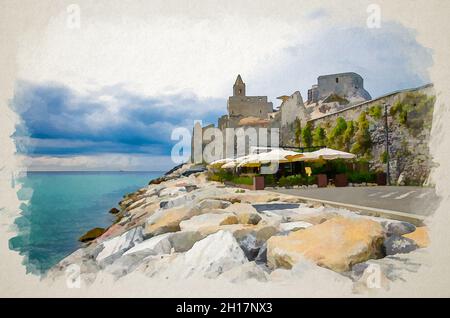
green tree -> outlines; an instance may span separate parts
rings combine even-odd
[[[331,147],[336,149],[341,150],[344,148],[344,140],[343,135],[347,128],[347,123],[344,118],[340,117],[336,118],[336,123],[333,129],[332,129],[328,139],[328,143]]]
[[[313,133],[313,145],[316,146],[324,146],[326,141],[326,133],[325,129],[319,126],[320,127],[316,127]]]
[[[352,147],[351,150],[352,153],[362,156],[366,156],[370,155],[370,151],[372,143],[370,134],[369,129],[369,121],[367,120],[366,111],[362,111],[358,119],[358,129],[355,135],[355,142]]]
[[[311,147],[312,143],[312,134],[311,125],[308,123],[302,130],[302,139],[305,147]]]
[[[381,119],[382,115],[382,107],[379,105],[374,105],[368,109],[368,114],[373,118],[378,120]]]
[[[354,121],[351,120],[347,122],[347,127],[343,135],[343,139],[345,151],[349,151],[351,146],[351,142],[355,133],[355,126]]]

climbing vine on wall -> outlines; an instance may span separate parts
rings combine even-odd
[[[355,141],[350,151],[353,153],[363,157],[369,157],[372,143],[371,137],[369,129],[369,122],[367,119],[366,112],[364,111],[360,113],[357,124],[358,129],[355,135]]]
[[[328,137],[328,143],[332,148],[339,149],[343,149],[344,147],[344,134],[347,128],[347,123],[344,118],[340,117],[338,117],[336,121],[336,125],[334,127],[330,132],[330,133]]]
[[[313,136],[313,146],[322,146],[326,145],[326,140],[327,138],[325,129],[319,126],[314,129]]]
[[[432,119],[435,100],[435,96],[428,96],[425,94],[415,92],[411,92],[406,94],[404,98],[394,103],[390,110],[390,115],[394,117],[399,123],[407,128],[413,136],[417,136],[424,128],[429,129],[431,128]]]

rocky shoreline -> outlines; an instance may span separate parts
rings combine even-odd
[[[116,217],[116,221],[107,229],[95,228],[81,238],[85,245],[54,266],[46,275],[45,280],[54,281],[65,276],[67,269],[74,264],[79,266],[83,284],[92,285],[100,276],[109,275],[115,280],[124,280],[132,273],[138,273],[149,278],[178,279],[197,278],[220,279],[236,284],[252,280],[265,283],[315,279],[319,278],[349,285],[354,292],[363,293],[372,290],[374,272],[378,276],[379,288],[388,289],[392,283],[405,280],[407,275],[428,264],[426,247],[429,243],[426,226],[416,226],[410,223],[362,215],[349,211],[302,200],[296,197],[265,191],[244,190],[207,180],[207,174],[202,169],[186,164],[174,168],[161,178],[151,181],[149,186],[124,196],[117,207],[110,210]]]

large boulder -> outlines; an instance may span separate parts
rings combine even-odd
[[[219,231],[195,243],[190,250],[186,252],[174,268],[172,268],[172,274],[180,278],[195,277],[201,277],[214,278],[225,272],[243,264],[248,261],[233,235],[227,231]]]
[[[163,209],[170,209],[191,204],[195,196],[191,194],[184,194],[171,199],[160,201],[160,208]]]
[[[300,259],[305,258],[323,267],[339,272],[347,271],[355,264],[373,258],[381,257],[382,253],[382,245],[384,237],[383,229],[379,223],[371,220],[360,218],[352,218],[336,217],[321,224],[304,229],[304,230],[292,232],[287,236],[273,236],[267,242],[267,258],[269,267],[274,268],[283,267],[288,269],[295,265]]]
[[[381,223],[384,227],[385,227],[387,236],[396,235],[394,236],[399,236],[413,232],[417,229],[416,228],[413,224],[407,222],[397,221],[385,221]]]
[[[121,277],[133,271],[140,263],[146,257],[159,255],[170,254],[171,250],[171,245],[169,240],[169,236],[173,233],[167,233],[149,239],[137,244],[133,247],[124,253],[121,257],[117,259],[110,265],[106,267],[106,271],[111,274],[117,278]]]
[[[258,224],[261,219],[262,219],[260,215],[256,210],[251,204],[239,203],[235,203],[226,208],[225,210],[233,213],[237,216],[239,223],[244,224],[251,224],[255,225]]]
[[[415,231],[414,232],[403,235],[403,237],[410,239],[419,247],[421,248],[428,247],[428,246],[430,242],[427,228],[428,227],[425,226],[421,227],[417,227]]]
[[[159,235],[143,241],[127,251],[123,254],[123,258],[128,256],[138,258],[143,258],[150,255],[169,254],[172,247],[169,239],[172,233],[164,233],[166,234]]]
[[[177,232],[171,233],[170,238],[169,236],[170,243],[175,253],[176,252],[185,252],[191,249],[194,244],[198,241],[204,238],[198,231],[181,231]]]
[[[180,230],[180,222],[191,218],[196,214],[195,210],[188,207],[178,207],[173,209],[165,210],[160,210],[154,213],[147,221],[144,231],[144,237],[150,237],[170,232],[175,232]]]
[[[224,209],[231,205],[231,203],[227,201],[214,199],[204,199],[197,204],[196,207],[197,208],[202,212],[206,210],[220,209]]]
[[[99,237],[105,233],[105,230],[106,229],[97,227],[90,230],[80,237],[79,240],[80,242],[84,242],[85,243],[93,240]]]
[[[298,222],[293,222],[281,223],[279,226],[280,231],[284,232],[288,232],[295,231],[308,228],[309,227],[313,226],[312,224],[307,222],[301,221],[296,221]]]
[[[413,251],[418,248],[417,244],[412,240],[401,236],[396,235],[392,235],[385,239],[385,240],[383,244],[386,256],[387,255],[391,255],[408,253]]]
[[[270,218],[274,220],[280,219],[278,221],[283,223],[290,222],[297,222],[301,221],[313,224],[319,224],[324,222],[339,215],[336,211],[331,210],[326,210],[323,206],[316,208],[309,207],[305,204],[291,203],[270,203],[266,204],[253,204],[257,211]]]
[[[142,227],[136,227],[126,232],[121,235],[108,240],[101,243],[98,248],[101,250],[96,257],[96,261],[100,264],[103,265],[111,263],[118,258],[125,252],[143,240]]]
[[[212,226],[216,226],[234,224],[238,224],[238,219],[234,214],[230,213],[221,213],[217,214],[211,213],[207,213],[209,214],[204,214],[193,217],[180,223],[180,230],[196,230],[202,227]]]

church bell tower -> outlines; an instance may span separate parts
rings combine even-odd
[[[233,96],[245,96],[246,92],[245,91],[246,87],[240,75],[238,75],[236,79],[235,83],[233,86]]]

